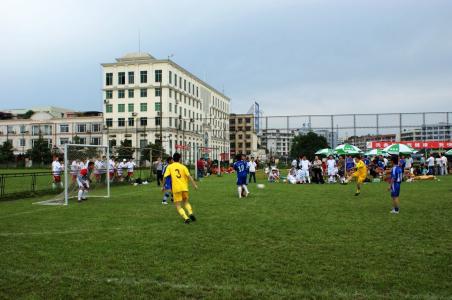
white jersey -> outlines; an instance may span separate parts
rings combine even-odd
[[[136,166],[135,162],[131,161],[127,162],[127,170],[128,172],[132,172],[134,171],[134,167]]]
[[[103,162],[99,160],[96,160],[94,163],[94,168],[95,166],[94,173],[95,174],[100,174],[103,172],[101,171],[103,167]]]
[[[443,165],[444,166],[446,167],[448,164],[448,160],[446,156],[443,156],[441,157]]]
[[[126,163],[122,162],[120,162],[117,167],[117,172],[120,177],[123,173],[125,167],[126,169]]]
[[[63,169],[63,166],[57,161],[53,161],[52,164],[52,172],[53,176],[60,176]]]
[[[328,158],[327,163],[328,170],[334,170],[336,166],[336,161],[333,159],[329,159]]]
[[[301,169],[307,171],[305,170],[309,170],[309,168],[311,165],[311,163],[307,160],[301,160],[300,163]]]
[[[413,159],[410,157],[406,159],[405,162],[405,167],[406,169],[410,169],[412,167]]]
[[[110,159],[108,164],[109,168],[109,173],[114,173],[115,169],[115,162],[111,159]]]
[[[72,161],[70,169],[70,174],[73,175],[77,175],[79,173],[80,169],[80,165],[77,161],[73,160],[75,161]]]
[[[435,162],[434,158],[431,156],[427,159],[427,163],[429,167],[433,167]]]
[[[292,166],[292,167],[296,168],[298,163],[296,159],[294,159],[291,164]]]
[[[256,172],[256,162],[252,161],[250,161],[249,163],[248,161],[248,166],[249,172],[254,172],[252,173]]]

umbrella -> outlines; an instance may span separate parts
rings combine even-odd
[[[417,151],[410,147],[404,144],[393,144],[383,149],[383,151],[384,151],[391,155],[410,154],[416,153]]]
[[[339,155],[354,155],[362,153],[362,152],[358,147],[348,144],[344,144],[337,146],[334,150],[335,153]]]
[[[369,156],[379,156],[381,155],[386,156],[387,154],[386,152],[380,149],[372,149],[364,153],[364,155]]]
[[[452,149],[451,149],[446,152],[445,153],[446,156],[452,156]]]
[[[316,152],[315,154],[317,155],[321,155],[328,156],[334,154],[334,153],[333,149],[327,148],[323,149],[321,149]]]

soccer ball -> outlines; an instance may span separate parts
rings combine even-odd
[[[263,184],[257,184],[257,188],[260,189],[264,189],[265,187],[265,185]]]

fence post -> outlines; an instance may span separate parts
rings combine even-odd
[[[331,148],[334,148],[335,147],[334,142],[334,115],[331,115]]]
[[[194,146],[195,154],[194,152],[195,158],[194,156],[195,161],[194,163],[195,175],[194,173],[195,177],[195,180],[198,181],[198,169],[197,165],[198,157],[198,148],[196,143]]]
[[[379,114],[376,114],[376,135],[379,136]]]
[[[36,190],[36,173],[33,173],[32,176],[32,184],[31,189],[32,187],[32,192],[35,192]]]
[[[2,174],[0,178],[0,196],[2,196],[6,193],[4,192],[5,186],[5,178],[3,174]]]
[[[357,136],[356,129],[356,114],[353,114],[353,144],[356,144],[356,134]]]
[[[401,140],[402,136],[402,113],[399,113],[399,141]]]

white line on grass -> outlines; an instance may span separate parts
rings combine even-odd
[[[45,207],[47,208],[36,209],[28,211],[14,213],[1,216],[0,215],[0,219],[4,219],[10,217],[18,216],[19,215],[28,214],[36,212],[45,210],[49,210],[52,208],[48,207]]]
[[[0,232],[0,236],[4,237],[13,236],[27,236],[44,235],[73,234],[80,233],[93,232],[106,231],[110,231],[131,230],[139,228],[137,227],[130,226],[128,227],[116,227],[110,228],[80,229],[74,230],[54,231],[50,231],[28,232]]]

